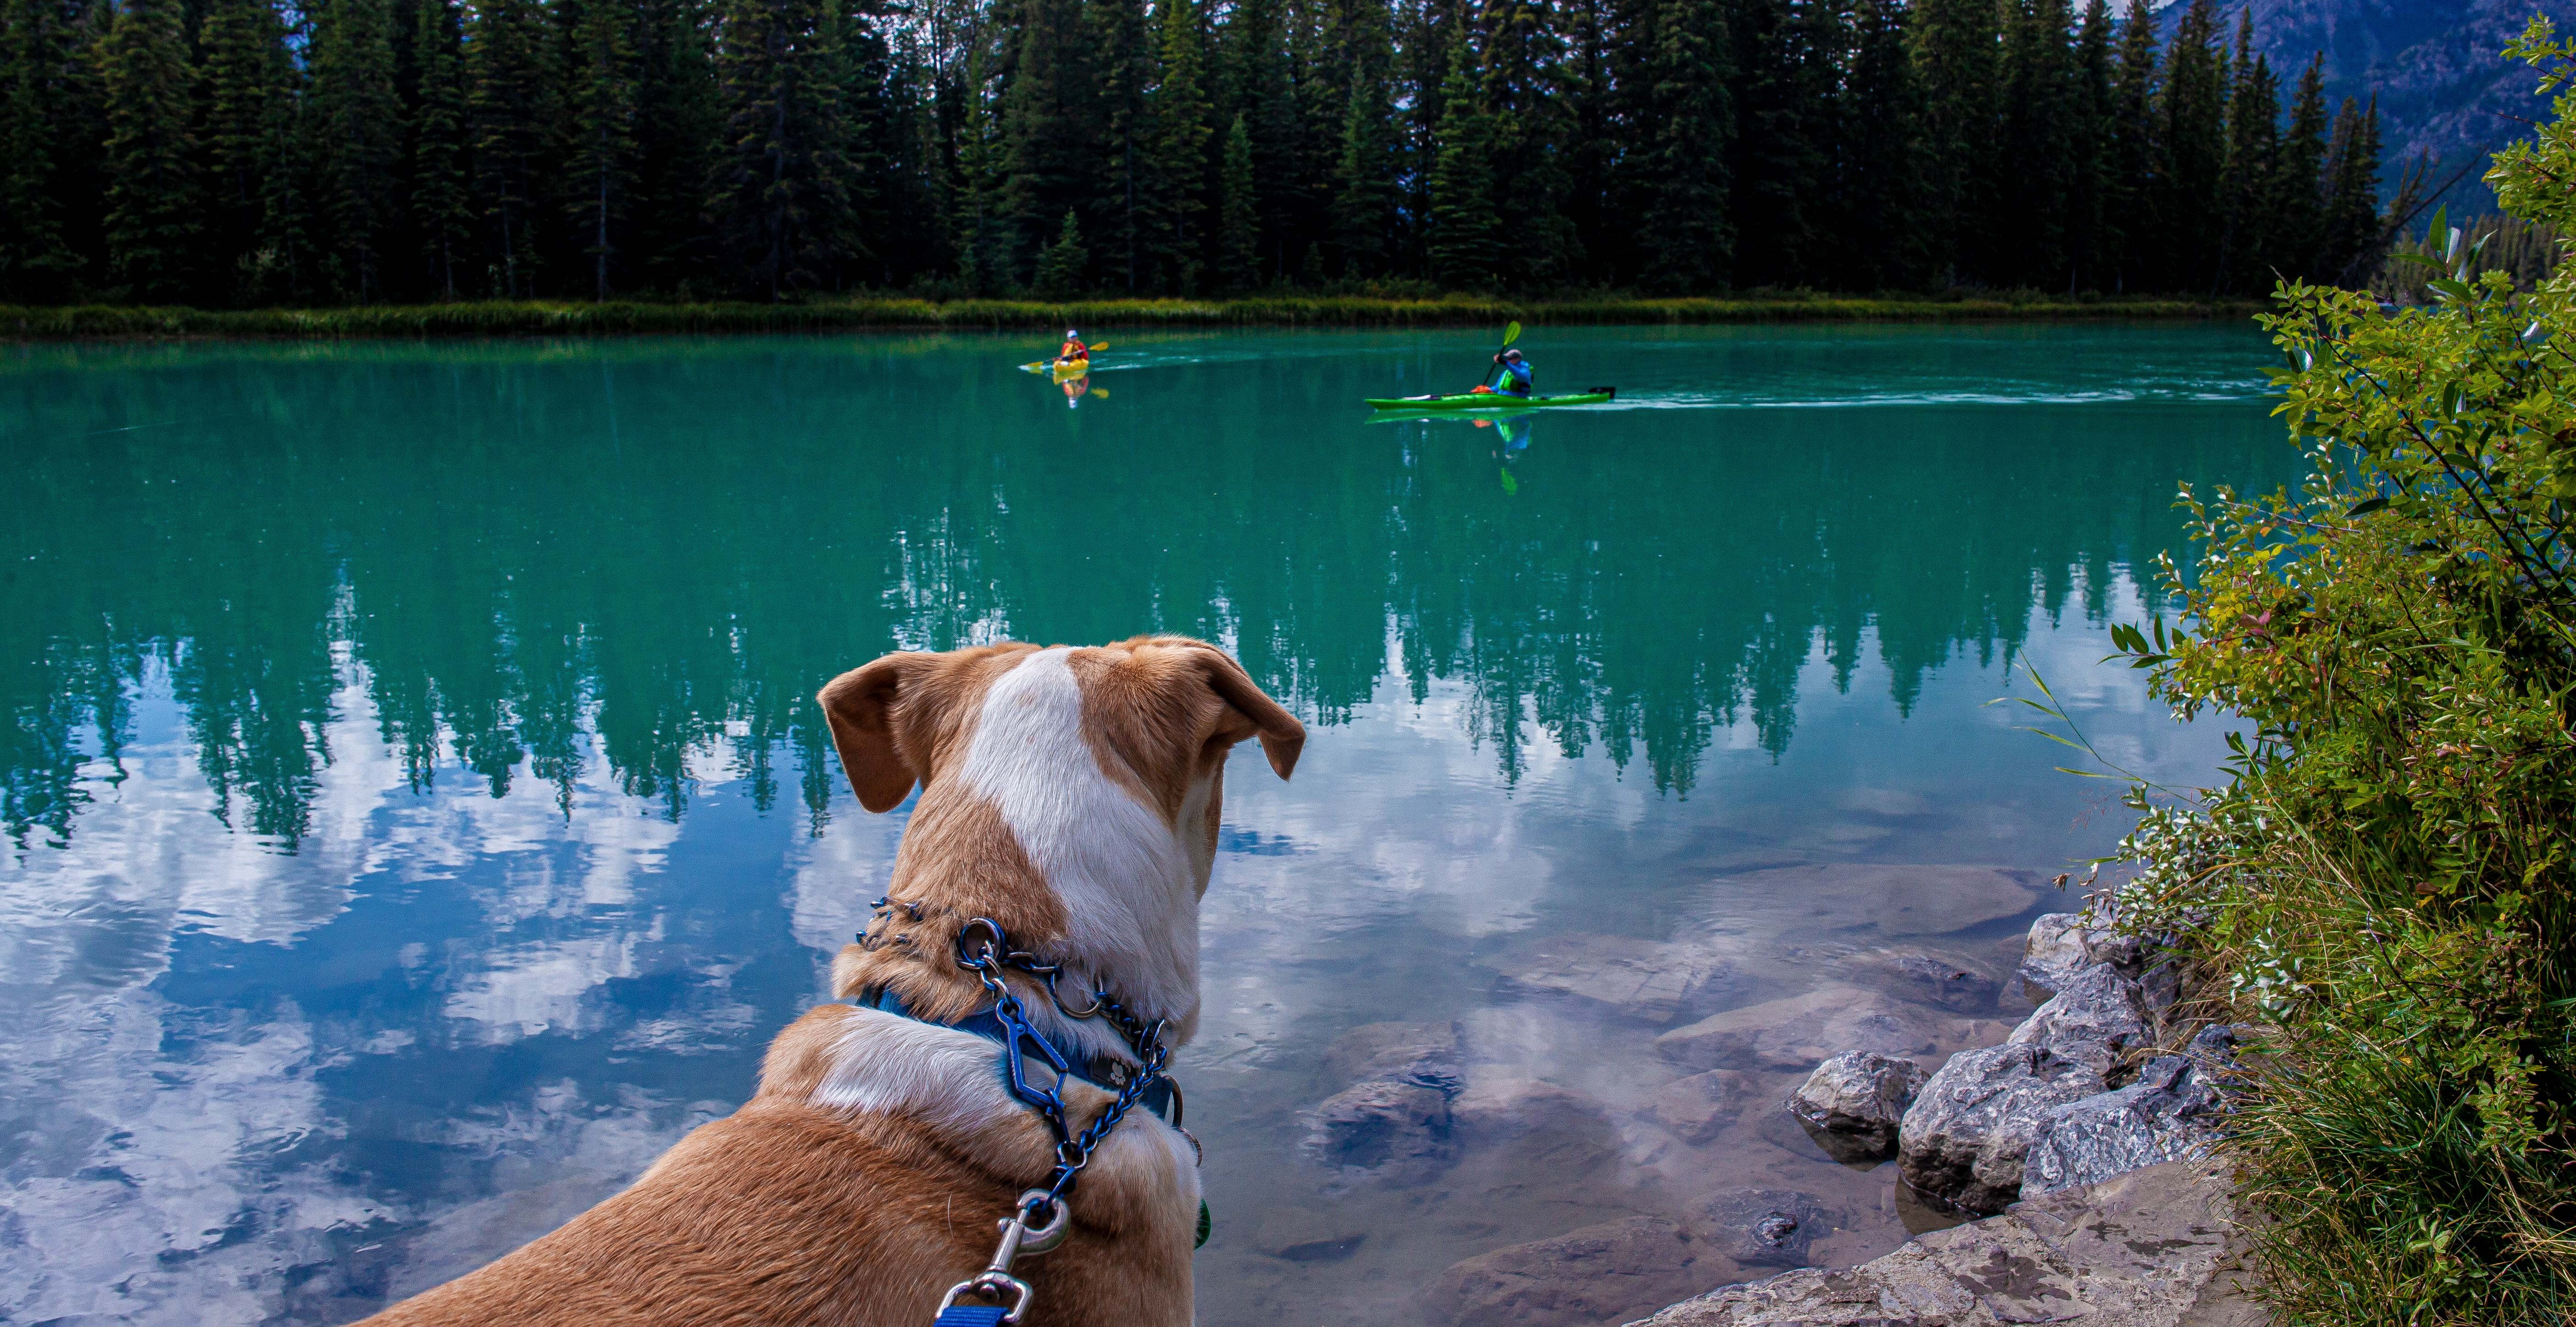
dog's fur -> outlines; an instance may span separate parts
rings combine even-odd
[[[836,995],[891,989],[924,1019],[953,1022],[990,1003],[977,980],[955,962],[954,939],[968,918],[994,918],[1018,947],[1067,966],[1066,996],[1102,987],[1143,1020],[1167,1020],[1176,1046],[1198,1025],[1197,914],[1215,856],[1226,751],[1256,737],[1280,778],[1293,770],[1304,729],[1218,648],[1165,635],[1083,650],[1015,644],[887,656],[832,681],[819,695],[843,766],[864,807],[882,813],[922,788],[895,863],[886,913],[833,964]],[[382,1327],[683,1323],[924,1327],[942,1292],[985,1266],[1014,1198],[1050,1173],[1053,1143],[1040,1117],[1008,1092],[994,1041],[870,1009],[828,1004],[799,1018],[772,1041],[755,1096],[733,1115],[692,1131],[625,1191],[505,1258],[366,1320]],[[1073,1197],[1073,1228],[1063,1247],[1014,1268],[1037,1289],[1026,1326],[1177,1327],[1192,1320],[1190,1261],[1200,1194],[1192,1142],[1140,1109],[1097,1150]],[[1052,1038],[1133,1063],[1124,1043],[1100,1023],[1065,1020],[1033,984],[1021,996]],[[1108,1105],[1108,1093],[1072,1079],[1063,1088],[1077,1130]]]

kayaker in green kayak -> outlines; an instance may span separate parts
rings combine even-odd
[[[1526,398],[1533,394],[1533,376],[1531,367],[1518,349],[1505,349],[1495,355],[1496,377],[1490,390],[1496,394]]]

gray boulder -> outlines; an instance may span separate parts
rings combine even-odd
[[[1903,1117],[1898,1143],[1900,1175],[1917,1193],[1975,1214],[1999,1212],[2019,1196],[2026,1154],[2048,1110],[2106,1090],[2102,1077],[2084,1062],[2063,1058],[2041,1044],[2014,1043],[1957,1054],[1929,1079]]]
[[[2082,1063],[2098,1076],[2106,1077],[2128,1052],[2152,1042],[2148,1020],[2137,983],[2108,965],[2098,964],[2076,972],[2056,995],[2038,1008],[2009,1035],[2008,1044],[2037,1046],[2063,1059]]]
[[[1880,1159],[1893,1154],[1903,1116],[1927,1080],[1925,1073],[1915,1062],[1867,1051],[1849,1051],[1827,1058],[1791,1096],[1788,1109],[1828,1153],[1840,1161]]]
[[[2021,1193],[2026,1197],[2094,1183],[2150,1165],[2207,1156],[2218,1136],[2210,1121],[2224,1109],[2217,1091],[2201,1079],[2190,1059],[2169,1055],[2152,1061],[2130,1086],[2054,1107],[2042,1117],[2026,1157]]]
[[[1794,1191],[1741,1187],[1715,1193],[1694,1205],[1692,1213],[1701,1236],[1710,1249],[1738,1263],[1753,1266],[1793,1267],[1807,1265],[1812,1241],[1831,1230],[1830,1216],[1812,1196]]]
[[[1401,1183],[1420,1182],[1450,1164],[1455,1155],[1449,1093],[1437,1087],[1405,1080],[1380,1078],[1365,1081],[1332,1096],[1307,1112],[1306,1152],[1318,1162],[1341,1169],[1350,1179]]]
[[[1729,1260],[1710,1255],[1684,1224],[1665,1217],[1639,1216],[1584,1227],[1557,1237],[1505,1247],[1452,1265],[1423,1291],[1423,1307],[1433,1322],[1478,1327],[1585,1327],[1628,1319],[1736,1272]]]
[[[1503,965],[1499,990],[1506,994],[1567,996],[1625,1018],[1658,1025],[1667,1023],[1702,1000],[1713,983],[1733,971],[1727,960],[1705,946],[1594,934],[1576,934],[1552,937]]]
[[[2035,920],[2026,938],[2024,954],[2015,972],[2032,998],[2043,1001],[2058,993],[2078,973],[2096,963],[2089,949],[2083,915],[2079,913],[2046,914]]]

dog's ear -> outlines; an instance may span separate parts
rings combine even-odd
[[[1193,652],[1213,694],[1252,725],[1268,761],[1280,779],[1289,779],[1306,739],[1303,725],[1286,709],[1260,689],[1236,660],[1214,646],[1196,642]]]
[[[912,789],[918,775],[897,746],[891,713],[902,688],[936,656],[906,652],[888,655],[832,679],[818,694],[837,752],[851,786],[866,810],[881,813],[898,806]]]

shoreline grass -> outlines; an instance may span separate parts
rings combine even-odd
[[[2257,301],[2175,298],[2082,298],[2005,292],[1972,296],[1894,296],[1754,295],[1738,298],[1578,298],[1523,300],[1477,297],[1276,296],[1223,300],[956,300],[874,297],[784,303],[492,302],[237,311],[101,305],[46,307],[0,306],[0,339],[23,341],[158,338],[261,339],[422,338],[1054,328],[1257,327],[1380,328],[1496,325],[1512,319],[1550,325],[2000,321],[2207,320],[2251,316],[2266,306]]]

